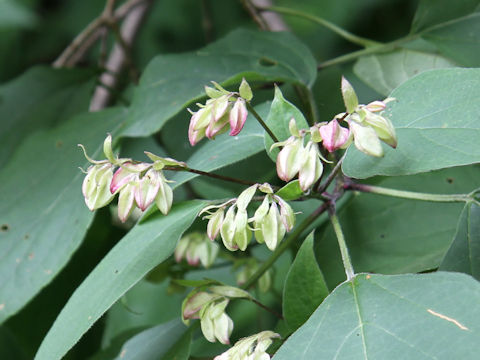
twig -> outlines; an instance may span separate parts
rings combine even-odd
[[[118,8],[112,16],[110,11],[113,7],[111,1],[109,0],[106,4],[105,8],[101,15],[95,19],[81,32],[74,39],[53,63],[53,67],[73,66],[81,60],[85,54],[101,36],[102,28],[104,28],[107,22],[113,18],[117,22],[126,16],[137,6],[148,0],[129,0]]]
[[[246,180],[244,180],[226,176],[221,175],[207,172],[195,169],[182,167],[172,166],[167,166],[163,168],[164,170],[177,171],[184,171],[212,178],[221,180],[250,186],[258,183],[253,182]]]
[[[125,18],[125,19],[120,30],[120,36],[125,42],[127,48],[131,47],[151,3],[150,1],[146,1],[132,9]],[[128,62],[128,54],[121,45],[117,42],[114,47],[106,63],[106,68],[110,71],[102,73],[100,80],[102,83],[110,87],[115,88],[118,81],[118,76],[121,71]],[[90,105],[90,111],[97,111],[106,107],[112,98],[112,94],[103,87],[97,87],[92,98]]]
[[[276,137],[268,126],[263,120],[259,114],[254,110],[253,106],[251,106],[247,101],[246,105],[247,104],[248,111],[252,113],[252,114],[257,120],[260,124],[265,130],[274,142],[279,142],[278,138]]]
[[[324,192],[335,178],[341,168],[341,166],[346,155],[346,153],[345,153],[332,170],[323,184],[322,184],[318,187],[317,192],[322,193]]]
[[[274,310],[263,304],[259,301],[253,298],[245,299],[246,300],[250,300],[258,306],[263,309],[269,312],[278,318],[282,320],[284,319],[283,316]]]

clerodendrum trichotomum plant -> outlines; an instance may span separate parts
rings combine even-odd
[[[0,80],[18,77],[0,86],[0,327],[0,360],[172,360],[425,360],[480,359],[480,61],[479,0],[325,1],[306,0],[279,7],[286,1],[142,0],[108,1],[96,20],[83,18],[99,5],[98,1],[41,2],[4,0],[0,6],[0,50],[9,55],[0,59]],[[89,24],[50,66],[36,66],[19,75],[23,65],[50,58],[83,20]],[[339,26],[354,28],[385,43],[354,35]],[[17,33],[9,33],[8,26],[25,26]],[[36,16],[28,11],[33,4],[41,10]],[[404,23],[410,12],[414,21]]]

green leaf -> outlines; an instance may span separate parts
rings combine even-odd
[[[376,175],[384,175],[393,176],[414,174],[438,169],[480,162],[480,148],[477,143],[480,136],[480,123],[477,118],[480,111],[480,102],[476,100],[480,97],[480,69],[466,69],[455,68],[428,71],[408,80],[389,95],[397,100],[390,103],[384,115],[390,118],[397,131],[398,146],[395,150],[385,146],[385,154],[383,158],[373,158],[362,153],[353,146],[349,147],[342,168],[347,177],[364,178]]]
[[[252,115],[250,113],[245,124],[240,134],[234,137],[230,136],[226,133],[219,136],[214,140],[209,140],[199,147],[186,162],[189,167],[199,170],[210,172],[240,161],[262,151],[264,147],[263,143],[264,131]],[[171,177],[174,182],[173,187],[177,187],[182,184],[198,176],[197,174],[185,172],[178,172]],[[256,111],[263,116],[267,113],[269,103],[265,103],[256,107]]]
[[[396,359],[436,359],[440,360],[463,359],[477,359],[477,352],[480,327],[480,284],[470,277],[462,274],[441,273],[392,276],[359,274],[350,282],[346,282],[334,290],[301,328],[288,339],[275,355],[275,360],[309,359],[366,359],[373,360]]]
[[[395,198],[365,193],[356,193],[340,211],[339,216],[355,270],[359,272],[371,272],[389,274],[425,271],[438,268],[451,242],[456,230],[458,218],[463,206],[461,203],[433,203]],[[413,176],[385,178],[378,184],[384,187],[403,190],[436,193],[468,193],[480,183],[480,172],[477,166],[447,169]],[[318,261],[330,288],[345,280],[345,276],[336,238],[330,224],[327,229],[316,242],[316,252]]]
[[[283,314],[288,325],[292,332],[301,326],[310,316],[325,298],[328,296],[329,292],[322,273],[317,263],[313,249],[313,231],[305,240],[299,250],[286,278],[283,296]]]
[[[473,276],[480,281],[480,206],[474,203],[470,203],[465,205],[460,217],[455,235],[448,251],[440,266],[440,270],[449,271],[462,272]]]
[[[295,200],[303,196],[304,194],[299,185],[299,181],[297,180],[293,180],[288,183],[276,192],[275,194],[279,196],[283,199],[287,201]]]
[[[66,263],[80,244],[93,218],[92,213],[86,208],[81,191],[81,186],[84,175],[77,167],[86,165],[86,160],[76,144],[82,143],[88,148],[93,157],[101,152],[101,145],[106,133],[111,132],[120,124],[125,114],[124,109],[114,109],[106,111],[86,114],[74,118],[58,127],[49,130],[39,131],[27,137],[0,173],[0,253],[3,254],[0,264],[1,284],[0,289],[0,323],[19,310],[53,278]]]
[[[167,217],[157,214],[150,217],[148,221],[134,227],[109,253],[97,266],[77,289],[67,303],[46,336],[38,351],[35,360],[47,360],[60,359],[103,314],[107,310],[132,286],[142,278],[152,269],[172,254],[179,238],[182,234],[191,224],[200,210],[207,204],[203,201],[190,201],[174,205]]]
[[[176,319],[164,324],[159,325],[144,331],[136,335],[125,343],[116,359],[127,360],[168,360],[173,359],[180,360],[182,359],[187,360],[190,352],[191,333],[180,320]]]
[[[291,135],[289,129],[289,123],[292,117],[295,119],[298,129],[308,129],[309,127],[307,122],[301,111],[294,105],[285,99],[279,87],[275,87],[275,94],[274,99],[271,104],[270,111],[266,120],[265,121],[267,125],[280,142],[288,139]],[[265,134],[265,148],[271,159],[275,162],[279,149],[275,148],[270,151],[270,147],[274,142],[268,134]]]
[[[33,132],[42,128],[47,128],[60,123],[77,113],[88,110],[89,101],[93,87],[92,75],[91,71],[72,69],[54,69],[50,67],[38,66],[30,69],[15,79],[0,86],[0,116],[2,123],[0,130],[0,141],[2,148],[0,155],[0,168],[7,162],[18,144],[27,136]]]
[[[480,0],[462,0],[453,2],[450,0],[421,0],[419,4],[412,23],[411,32],[413,33],[417,33],[430,27],[441,24],[464,17],[474,12],[480,5]]]
[[[260,32],[247,30],[236,30],[218,41],[202,49],[192,53],[157,56],[146,68],[134,96],[127,128],[123,131],[125,136],[146,136],[159,130],[172,117],[192,102],[205,96],[203,87],[213,80],[225,86],[239,83],[244,76],[248,81],[287,81],[311,86],[316,78],[316,62],[308,48],[289,33]]]
[[[388,53],[372,55],[361,57],[354,66],[354,73],[362,80],[382,95],[386,96],[401,84],[410,78],[418,74],[427,70],[454,67],[455,63],[437,54],[430,54],[430,53],[404,49],[399,49]]]
[[[33,12],[19,1],[5,0],[0,0],[0,28],[1,30],[13,28],[29,28],[34,26],[37,22],[37,18]]]

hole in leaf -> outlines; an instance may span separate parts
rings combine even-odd
[[[0,230],[4,232],[8,231],[10,229],[8,224],[3,224],[0,226]]]
[[[277,63],[276,61],[265,57],[261,57],[258,61],[261,66],[267,67],[271,67],[277,65]]]
[[[452,178],[448,178],[446,179],[447,183],[452,184],[454,181],[454,179]]]

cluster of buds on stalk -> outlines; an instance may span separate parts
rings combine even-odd
[[[210,241],[206,233],[194,232],[186,235],[181,238],[175,250],[174,255],[176,262],[179,263],[185,258],[189,265],[194,266],[198,266],[200,262],[205,268],[210,267],[214,262],[217,256],[220,247],[214,242]]]
[[[209,342],[214,342],[217,340],[223,344],[230,344],[229,338],[233,329],[233,322],[229,316],[224,312],[231,298],[245,298],[250,299],[251,295],[246,291],[230,286],[206,286],[200,287],[192,291],[185,299],[182,304],[182,320],[187,326],[190,319],[200,319],[201,329],[204,336]]]
[[[279,142],[273,144],[270,151],[276,147],[283,147],[277,156],[276,165],[278,177],[283,180],[288,182],[298,174],[299,185],[302,191],[306,191],[321,177],[323,170],[323,166],[322,161],[329,162],[321,156],[318,146],[318,142],[322,141],[318,127],[313,126],[310,130],[298,129],[295,119],[293,117],[289,123],[289,130],[291,135],[287,140]],[[310,134],[310,140],[305,144],[307,134]]]
[[[248,113],[246,105],[253,98],[251,88],[244,78],[240,85],[238,92],[230,92],[221,87],[217,82],[212,82],[215,88],[206,86],[205,91],[209,98],[205,105],[196,103],[200,109],[195,112],[188,109],[192,116],[190,121],[188,135],[190,144],[193,146],[206,136],[208,139],[213,139],[218,135],[228,130],[227,124],[231,125],[229,135],[234,136],[240,133],[245,123]]]
[[[394,100],[392,98],[388,98],[383,101],[374,101],[366,105],[359,104],[357,96],[352,86],[346,79],[342,77],[341,89],[346,109],[346,113],[337,114],[334,120],[341,119],[348,123],[355,145],[358,149],[368,155],[379,157],[383,156],[384,152],[380,140],[395,149],[397,145],[397,139],[394,126],[389,119],[380,114],[386,107],[387,102]]]
[[[136,206],[143,212],[154,202],[162,213],[166,215],[170,210],[173,199],[173,192],[163,174],[162,169],[166,166],[186,167],[186,164],[169,158],[163,158],[148,152],[144,152],[154,163],[138,162],[128,158],[119,158],[113,154],[112,145],[112,139],[109,134],[104,142],[103,148],[106,159],[98,161],[89,157],[83,145],[79,145],[83,150],[86,158],[92,165],[87,169],[85,178],[82,185],[82,191],[88,208],[93,211],[109,204],[117,193],[119,194],[118,203],[118,215],[121,221],[125,222]]]
[[[259,268],[261,266],[256,258],[249,258],[247,259],[238,260],[235,264],[233,268],[236,269],[240,269],[236,275],[236,279],[237,285],[241,286],[245,284]],[[263,293],[267,293],[271,287],[272,283],[272,270],[268,268],[263,274],[256,283],[258,285],[258,289]]]
[[[220,355],[216,356],[213,360],[270,360],[270,355],[266,351],[275,338],[280,338],[280,335],[271,331],[263,331],[259,333],[239,340],[228,350]]]
[[[206,212],[208,215],[203,217],[208,219],[207,232],[208,237],[213,241],[220,235],[225,246],[228,250],[233,251],[239,250],[244,251],[251,240],[253,230],[257,242],[261,243],[265,242],[268,248],[273,251],[286,233],[292,229],[295,223],[295,215],[290,205],[279,196],[274,194],[270,184],[255,184],[243,191],[238,198],[231,199],[224,203],[219,205],[209,205],[200,212],[200,215]],[[247,208],[258,189],[265,194],[262,204],[255,212],[254,217],[248,218]],[[248,225],[253,222],[253,228]]]

